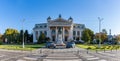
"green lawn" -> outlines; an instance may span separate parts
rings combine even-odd
[[[22,45],[13,45],[9,44],[11,45],[0,45],[0,49],[4,49],[13,50],[18,50],[31,51],[42,47],[46,45],[44,44],[35,44],[29,45],[25,45],[25,48],[22,48]]]
[[[120,49],[120,46],[118,45],[104,45],[102,44],[100,48],[98,48],[98,44],[76,44],[77,47],[86,49],[95,50],[113,50]]]

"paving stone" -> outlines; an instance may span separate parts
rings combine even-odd
[[[27,61],[25,60],[19,59],[16,61]]]
[[[100,58],[98,57],[95,57],[91,58],[87,58],[87,60],[95,60]]]
[[[90,57],[89,55],[84,57],[88,58],[94,57],[96,56],[91,56]]]
[[[39,59],[38,58],[28,57],[24,57],[25,60],[30,60],[31,61],[31,60],[35,61]]]
[[[48,59],[53,59],[51,58],[56,59],[77,59],[79,57],[45,57]]]
[[[83,61],[81,59],[77,59],[69,60],[62,60],[50,59],[43,59],[43,61]]]
[[[97,60],[100,61],[106,61],[108,60],[100,59],[102,60]]]
[[[0,57],[4,57],[6,55],[0,55]]]

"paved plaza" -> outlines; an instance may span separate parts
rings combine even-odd
[[[111,52],[112,51],[104,51],[106,52],[102,51],[98,51],[97,53],[94,51],[90,51],[87,53],[86,54],[86,50],[77,48],[72,48],[68,49],[37,49],[39,50],[29,52],[25,51],[20,51],[4,50],[0,50],[0,61],[120,61],[120,51],[117,51],[115,50]]]

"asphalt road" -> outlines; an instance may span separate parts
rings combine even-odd
[[[115,50],[111,52],[112,51],[105,51],[107,52],[100,51],[96,53],[95,51],[90,51],[87,53],[86,54],[86,50],[82,49],[74,48],[70,49],[39,49],[35,51],[31,52],[18,51],[2,50],[0,48],[0,61],[120,61],[120,53],[119,49],[118,51]]]

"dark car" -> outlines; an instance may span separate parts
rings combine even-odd
[[[81,43],[82,44],[85,42],[82,40],[76,40],[75,43],[77,44]]]
[[[55,44],[52,42],[46,42],[46,48],[55,48]]]
[[[75,48],[75,42],[67,42],[66,47],[67,48]]]

